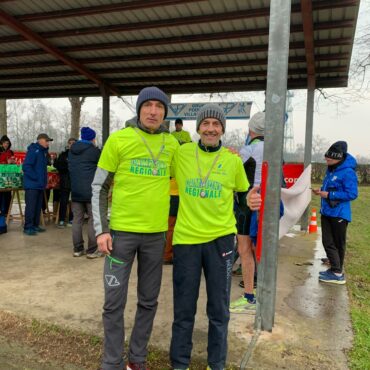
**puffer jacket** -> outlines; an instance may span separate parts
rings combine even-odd
[[[91,141],[80,140],[72,145],[68,153],[68,165],[71,183],[71,197],[73,202],[91,202],[92,194],[92,190],[91,185],[93,181],[101,152]]]
[[[358,197],[358,183],[357,176],[355,171],[357,163],[354,157],[347,153],[345,160],[339,165],[332,170],[328,167],[321,190],[329,192],[328,198],[321,198],[321,214],[325,216],[342,218],[350,222],[351,220],[351,209],[350,202]]]
[[[44,190],[47,184],[47,180],[48,148],[45,148],[36,142],[31,144],[28,148],[27,154],[23,164],[23,170],[24,176],[23,183],[24,189],[31,189]]]

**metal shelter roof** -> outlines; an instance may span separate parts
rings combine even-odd
[[[186,93],[228,91],[256,91],[266,89],[269,13],[269,0],[109,0],[0,0],[0,98],[15,98],[110,95],[136,95],[143,86],[157,85],[169,93]],[[307,88],[309,80],[317,87],[346,87],[353,42],[360,0],[292,0],[288,82],[288,89]]]

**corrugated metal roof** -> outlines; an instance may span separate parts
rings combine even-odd
[[[170,0],[136,0],[130,1],[108,0],[16,0],[0,4],[0,10],[11,16],[58,48],[63,55],[73,59],[85,68],[84,75],[55,56],[51,55],[40,46],[18,34],[10,25],[0,24],[0,98],[37,97],[81,95],[99,95],[100,91],[97,81],[115,86],[120,94],[136,94],[143,85],[156,84],[165,88],[167,93],[261,90],[265,89],[267,64],[269,0],[190,0],[186,1]],[[346,85],[359,4],[359,0],[314,0],[312,7],[316,87],[337,87]],[[300,1],[292,0],[288,87],[293,88],[305,88],[307,84],[307,68]],[[91,74],[96,77],[92,83]]]

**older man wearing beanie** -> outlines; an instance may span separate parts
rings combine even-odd
[[[198,143],[192,143],[181,146],[175,154],[174,161],[174,175],[179,186],[180,206],[174,233],[174,260],[173,277],[174,299],[174,318],[170,354],[171,363],[174,369],[188,369],[190,361],[192,346],[192,335],[202,270],[205,276],[207,293],[207,315],[209,320],[208,341],[208,368],[214,370],[224,370],[227,352],[227,337],[229,317],[230,286],[234,252],[234,242],[236,230],[233,209],[233,193],[246,191],[249,187],[241,159],[222,146],[221,139],[226,127],[225,115],[221,107],[215,104],[206,104],[198,112],[196,126],[200,139]]]
[[[68,153],[68,166],[71,184],[71,192],[73,219],[72,225],[73,253],[73,257],[82,257],[85,253],[87,258],[92,259],[99,257],[93,224],[92,209],[91,205],[92,191],[91,186],[100,156],[100,150],[96,146],[96,132],[92,129],[88,127],[82,127],[79,141],[75,142],[71,147]],[[83,226],[86,213],[88,216],[88,239],[87,248],[85,251],[83,235]]]
[[[153,322],[157,308],[162,276],[162,260],[165,242],[165,233],[168,227],[170,166],[175,152],[179,145],[174,137],[162,129],[161,125],[167,114],[168,98],[163,91],[154,86],[142,89],[139,94],[136,106],[138,120],[137,127],[129,127],[118,131],[110,135],[104,147],[93,182],[93,205],[94,223],[99,250],[107,255],[104,268],[104,279],[105,297],[103,317],[104,333],[104,353],[102,363],[102,370],[124,369],[125,365],[122,354],[125,339],[123,314],[127,298],[128,283],[135,256],[138,262],[137,310],[129,346],[127,370],[146,370],[147,347],[152,329]],[[108,193],[114,176],[114,181],[110,219],[110,226],[107,221]]]
[[[348,224],[351,220],[351,207],[350,202],[356,199],[358,195],[358,184],[356,172],[356,168],[357,164],[355,158],[347,152],[347,143],[344,141],[336,141],[328,150],[325,154],[325,159],[328,165],[325,177],[321,189],[313,189],[313,193],[321,197],[321,216],[322,242],[331,266],[328,270],[319,273],[319,281],[325,283],[342,285],[346,283],[343,267],[346,247],[346,232]]]
[[[44,133],[42,133],[37,136],[37,142],[33,143],[29,146],[23,166],[23,172],[24,176],[23,183],[25,191],[25,201],[26,205],[25,214],[25,222],[23,231],[26,235],[33,236],[40,232],[47,231],[39,226],[44,190],[46,189],[47,181],[47,159],[49,143],[54,140]]]

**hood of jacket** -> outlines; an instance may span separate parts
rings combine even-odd
[[[0,140],[0,151],[5,151],[2,147],[3,142],[9,141],[7,142],[9,142],[9,146],[7,150],[10,150],[12,145],[12,144],[8,136],[7,135],[3,135]]]
[[[346,157],[343,162],[334,169],[334,172],[336,172],[350,168],[354,170],[356,170],[357,165],[357,161],[356,160],[351,154],[347,153]]]
[[[95,145],[90,141],[83,140],[79,140],[71,146],[70,151],[72,153],[75,155],[79,155],[81,154],[93,146]]]

